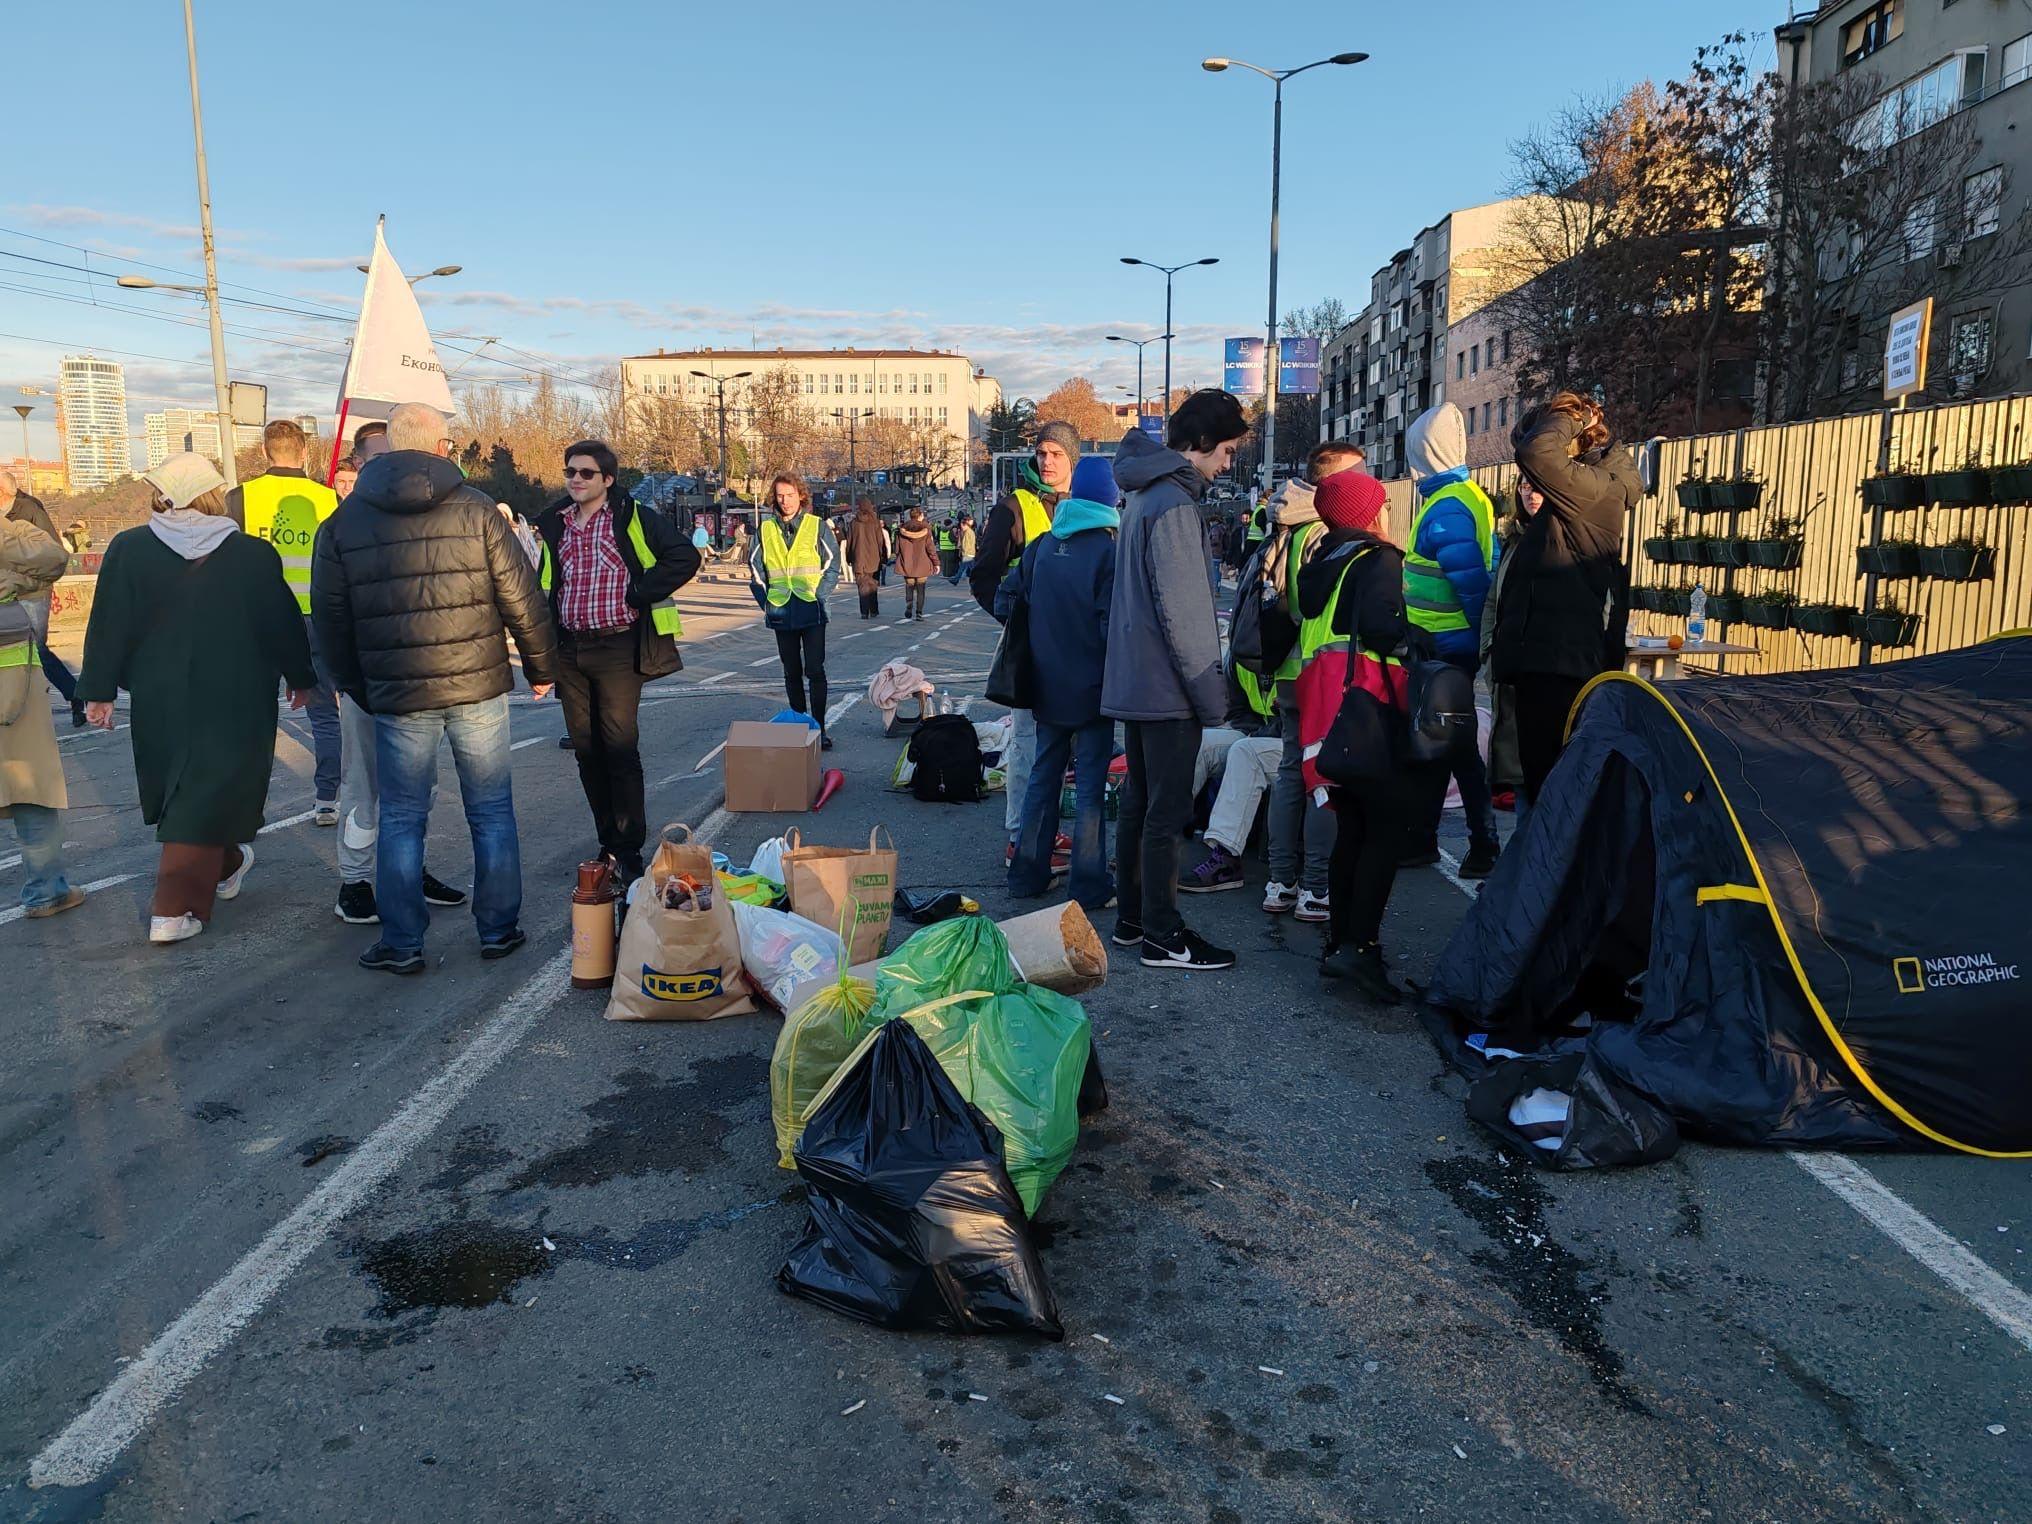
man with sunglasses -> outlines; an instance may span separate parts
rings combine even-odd
[[[565,450],[565,497],[540,515],[536,526],[543,543],[537,573],[558,625],[558,696],[601,848],[626,883],[642,876],[646,827],[644,784],[639,749],[638,710],[644,682],[681,669],[676,639],[682,630],[672,595],[695,576],[702,562],[698,549],[661,514],[640,509],[628,493],[616,490],[617,458],[605,441],[585,439]]]

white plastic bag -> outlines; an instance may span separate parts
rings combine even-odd
[[[836,977],[844,962],[842,943],[837,933],[793,913],[732,901],[743,965],[751,983],[782,1011],[794,1007],[796,992],[808,982]]]
[[[755,851],[748,870],[779,883],[783,882],[782,856],[789,844],[783,836],[764,841]]]

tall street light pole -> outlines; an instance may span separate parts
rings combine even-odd
[[[1130,344],[1135,347],[1137,358],[1137,379],[1135,391],[1138,419],[1138,428],[1142,427],[1142,419],[1144,415],[1143,350],[1146,345],[1160,340],[1168,341],[1174,336],[1168,331],[1163,334],[1139,340],[1116,334],[1105,335],[1106,341]],[[1166,389],[1168,414],[1169,378],[1167,369]]]
[[[720,491],[723,502],[728,494],[728,464],[726,387],[731,382],[750,377],[753,371],[741,371],[722,379],[702,370],[693,369],[690,375],[706,380],[714,386],[717,395]]]
[[[1164,416],[1168,425],[1171,409],[1171,342],[1173,325],[1172,320],[1172,284],[1175,273],[1186,268],[1197,266],[1212,266],[1220,261],[1215,257],[1208,257],[1172,266],[1165,266],[1132,257],[1121,257],[1120,261],[1126,265],[1147,267],[1160,272],[1165,276],[1164,369]]]
[[[205,277],[203,289],[208,308],[211,352],[220,445],[222,475],[229,490],[238,482],[234,455],[230,395],[216,268],[216,255],[207,164],[203,132],[192,0],[183,0],[189,80],[193,118],[196,171]]]
[[[1203,60],[1202,69],[1215,74],[1233,67],[1251,70],[1274,82],[1274,93],[1268,308],[1264,362],[1264,415],[1262,489],[1266,496],[1271,489],[1275,458],[1276,394],[1281,356],[1278,347],[1277,282],[1279,251],[1279,217],[1281,166],[1282,83],[1311,69],[1327,65],[1355,65],[1368,59],[1365,52],[1345,52],[1289,70],[1270,70],[1244,61],[1214,56]]]
[[[856,444],[856,426],[860,419],[875,416],[873,410],[850,411],[834,410],[831,415],[837,422],[844,422],[849,434],[849,479],[852,483],[857,477],[855,452]]]
[[[436,277],[447,277],[461,273],[463,267],[459,265],[444,265],[418,275],[405,278],[412,287],[426,279]],[[369,265],[359,263],[355,268],[362,273],[369,273]]]

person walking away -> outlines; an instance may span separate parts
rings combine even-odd
[[[846,560],[854,574],[859,603],[859,617],[864,620],[879,618],[878,578],[887,555],[886,537],[871,501],[864,497],[858,501],[847,531]]]
[[[204,931],[218,901],[237,898],[254,858],[251,842],[261,827],[274,756],[278,680],[288,684],[290,708],[302,708],[317,680],[305,627],[275,547],[240,531],[227,514],[225,483],[205,457],[184,451],[142,475],[152,492],[149,521],[114,536],[101,564],[78,686],[90,723],[111,731],[118,690],[131,695],[130,734],[143,821],[155,826],[161,851],[151,906],[150,942],[178,943]]]
[[[314,767],[313,822],[322,828],[338,825],[341,774],[341,724],[335,696],[319,654],[309,615],[309,581],[312,549],[317,530],[338,507],[337,492],[305,475],[307,440],[299,424],[279,418],[264,427],[261,446],[268,469],[228,492],[227,513],[247,533],[274,546],[282,560],[284,576],[299,606],[319,683],[308,693],[305,706],[313,737]]]
[[[922,619],[927,580],[937,573],[939,563],[932,530],[921,508],[913,506],[897,534],[896,564],[905,588],[905,620]]]
[[[68,566],[68,554],[61,542],[25,515],[0,514],[0,816],[11,818],[25,874],[18,899],[26,919],[45,919],[81,905],[85,891],[68,882],[63,854],[63,813],[69,801],[51,710],[44,697],[33,604],[42,599]]]
[[[476,862],[472,906],[483,959],[505,957],[522,946],[520,860],[512,791],[507,693],[515,685],[506,644],[512,634],[534,699],[547,696],[556,678],[556,630],[536,572],[487,494],[468,484],[449,459],[442,415],[426,405],[398,405],[388,423],[390,450],[365,462],[355,491],[323,527],[312,560],[312,609],[321,647],[337,686],[373,718],[379,798],[375,896],[382,932],[359,959],[362,968],[398,974],[421,972],[428,924],[423,854],[440,745],[450,743]]]
[[[1522,767],[1517,745],[1516,696],[1510,684],[1491,683],[1492,719],[1488,772],[1492,795],[1500,806],[1515,809],[1515,829],[1521,830],[1528,815],[1529,803],[1521,799]],[[1481,661],[1486,666],[1490,661],[1503,585],[1515,561],[1514,551],[1525,530],[1542,505],[1542,493],[1521,477],[1516,486],[1512,512],[1499,521],[1497,562],[1494,583],[1485,601],[1479,639]]]
[[[1116,898],[1108,877],[1104,814],[1106,780],[1114,749],[1114,721],[1102,715],[1101,704],[1114,585],[1119,491],[1109,459],[1096,455],[1083,458],[1074,469],[1067,496],[1058,501],[1047,534],[1029,543],[1011,576],[1015,595],[1028,605],[1032,665],[1038,676],[1033,713],[1037,739],[1007,884],[1013,897],[1032,898],[1048,892],[1055,866],[1062,780],[1070,759],[1075,775],[1075,817],[1070,843],[1068,892],[1087,911],[1100,911]]]
[[[1542,506],[1521,534],[1513,570],[1505,577],[1492,650],[1492,680],[1512,685],[1517,699],[1518,743],[1525,798],[1534,804],[1564,742],[1566,719],[1582,687],[1597,674],[1623,667],[1628,595],[1622,541],[1628,514],[1643,492],[1630,451],[1613,440],[1599,403],[1571,392],[1560,392],[1521,419],[1513,434],[1518,468],[1542,494]]]
[[[548,599],[557,639],[556,689],[601,850],[627,885],[642,876],[647,825],[637,712],[644,683],[682,668],[677,642],[682,627],[673,594],[699,573],[701,554],[669,521],[616,488],[619,464],[612,448],[593,438],[568,445],[563,459],[566,497],[538,516],[538,583]]]
[[[1123,721],[1127,766],[1117,832],[1119,916],[1112,938],[1117,946],[1138,946],[1145,966],[1194,970],[1231,969],[1237,959],[1186,927],[1176,907],[1180,843],[1193,815],[1192,773],[1202,727],[1220,724],[1226,703],[1219,632],[1203,566],[1204,542],[1198,505],[1212,480],[1228,468],[1248,426],[1239,401],[1224,392],[1203,389],[1187,398],[1170,417],[1164,447],[1139,428],[1127,431],[1114,457],[1114,477],[1126,492],[1110,617],[1102,713]]]
[[[32,628],[38,661],[45,678],[71,708],[72,728],[82,728],[86,723],[84,707],[76,694],[75,676],[48,643],[51,609],[50,586],[45,585],[40,591],[23,597],[20,602]],[[63,542],[40,499],[21,489],[12,471],[0,470],[0,519],[29,524],[63,548]]]
[[[973,517],[969,514],[961,516],[958,523],[957,536],[960,560],[959,577],[970,577],[978,552],[978,536]]]
[[[958,542],[953,518],[949,515],[940,521],[937,536],[937,546],[941,573],[951,585],[958,581],[959,557]]]
[[[1420,414],[1407,432],[1406,446],[1417,502],[1404,536],[1405,603],[1412,626],[1423,633],[1435,655],[1473,679],[1480,669],[1479,632],[1496,565],[1495,510],[1486,494],[1467,472],[1465,423],[1459,408],[1449,401]],[[1500,848],[1486,766],[1477,739],[1459,748],[1453,769],[1466,819],[1470,846],[1457,871],[1462,879],[1484,879],[1493,871]],[[1411,823],[1403,867],[1427,866],[1439,861],[1437,831],[1444,804],[1445,782],[1442,777],[1433,796]]]
[[[840,554],[836,538],[812,510],[809,488],[801,479],[786,473],[775,476],[769,487],[771,513],[760,526],[750,561],[751,590],[764,613],[765,625],[775,633],[790,708],[819,722],[822,750],[834,748],[826,727],[828,687],[825,663],[825,635],[828,594],[839,576]]]
[[[1055,420],[1040,426],[1031,461],[1023,467],[1016,486],[993,505],[981,530],[970,586],[981,609],[993,614],[997,590],[1026,544],[1044,537],[1059,498],[1069,491],[1072,472],[1080,454],[1080,435],[1071,424]],[[1003,762],[1006,781],[1005,816],[1005,863],[1012,860],[1036,739],[1034,720],[1028,711],[1016,710]]]
[[[1369,999],[1390,1004],[1400,997],[1387,972],[1380,944],[1381,921],[1399,868],[1406,821],[1424,797],[1436,768],[1403,769],[1363,788],[1332,787],[1317,773],[1312,758],[1344,703],[1377,700],[1394,713],[1394,724],[1404,724],[1409,685],[1401,654],[1411,629],[1404,602],[1403,557],[1390,541],[1384,485],[1363,471],[1344,471],[1319,484],[1314,503],[1326,531],[1318,550],[1298,578],[1303,664],[1298,684],[1307,786],[1326,795],[1335,813],[1336,833],[1330,865],[1330,920],[1320,973],[1329,979],[1345,979]]]

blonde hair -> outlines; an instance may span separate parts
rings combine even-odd
[[[227,512],[226,491],[225,487],[216,487],[200,495],[184,505],[186,509],[210,516],[224,516]],[[158,512],[174,511],[173,506],[168,498],[158,491],[154,495],[150,510]]]

